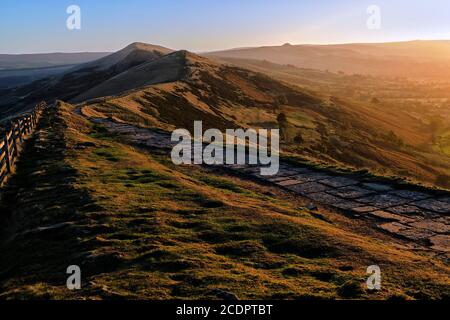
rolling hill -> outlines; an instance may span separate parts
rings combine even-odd
[[[226,64],[185,51],[175,51],[157,46],[135,43],[116,53],[73,69],[64,74],[3,93],[3,114],[19,112],[38,97],[53,103],[44,113],[37,129],[26,144],[14,175],[0,196],[0,256],[0,299],[380,299],[436,299],[448,297],[448,216],[448,193],[427,189],[434,198],[421,201],[416,205],[429,207],[409,215],[410,208],[400,207],[403,213],[395,215],[382,211],[366,213],[367,219],[325,204],[338,197],[315,191],[314,187],[337,192],[355,209],[373,210],[386,207],[386,201],[404,204],[418,201],[391,195],[403,188],[420,189],[400,181],[398,190],[373,181],[386,181],[355,169],[365,169],[381,175],[393,175],[433,184],[438,175],[448,172],[450,164],[446,155],[418,148],[414,143],[423,128],[405,113],[386,112],[374,102],[367,105],[357,104],[354,99],[332,96],[328,90],[314,91],[314,81],[324,81],[323,73],[275,66],[263,67],[247,60],[247,67]],[[291,183],[293,178],[306,180],[294,183],[325,201],[315,202],[302,194],[256,178],[251,171],[233,171],[223,167],[179,166],[173,164],[167,147],[171,130],[178,128],[192,129],[195,120],[203,120],[203,128],[279,128],[283,129],[282,160],[291,166],[282,168],[280,184]],[[367,265],[380,264],[383,271],[383,291],[366,290]],[[82,268],[83,285],[81,290],[71,291],[66,288],[66,267],[74,263]],[[302,74],[311,79],[308,86],[281,79],[289,73],[300,82]],[[413,137],[404,141],[389,128],[398,126],[403,135]],[[422,193],[403,190],[403,197],[425,197]],[[354,194],[362,191],[367,201],[356,203]],[[365,180],[353,182],[345,168]],[[343,75],[327,75],[330,85]],[[388,187],[381,194],[363,188],[373,188]],[[327,180],[324,184],[310,183],[311,179]],[[403,229],[395,220],[413,226]],[[410,126],[401,127],[406,118]],[[432,235],[436,242],[428,243]],[[277,76],[269,76],[276,69]]]
[[[334,72],[344,72],[348,74],[368,74],[380,76],[421,78],[436,78],[447,79],[450,75],[450,41],[412,41],[410,42],[402,42],[371,44],[310,45],[294,45],[286,44],[282,46],[273,46],[237,49],[207,53],[208,56],[231,58],[265,60],[283,65],[290,64],[298,67],[315,69],[324,71],[328,70]]]
[[[65,100],[69,100],[91,88],[125,71],[130,68],[146,62],[154,60],[171,51],[170,49],[141,43],[134,43],[115,53],[94,61],[79,65],[59,75],[53,77],[41,79],[30,84],[12,89],[1,90],[0,109],[2,114],[6,115],[29,108],[37,101],[52,101],[57,98]]]

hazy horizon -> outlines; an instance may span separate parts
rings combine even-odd
[[[190,3],[173,0],[165,1],[149,1],[137,0],[130,2],[116,0],[101,2],[85,0],[56,2],[48,0],[38,2],[27,0],[21,1],[3,0],[0,5],[0,53],[5,54],[52,53],[59,52],[113,52],[135,41],[156,44],[177,50],[184,49],[194,52],[205,52],[235,48],[280,45],[288,42],[294,44],[332,44],[400,42],[400,41],[450,39],[450,4],[442,0],[432,0],[426,3],[411,3],[405,0],[392,1],[380,0],[375,3],[368,1],[343,0],[336,4],[325,0],[313,2],[291,1],[251,0],[244,2],[234,0],[225,2],[200,0]],[[74,4],[81,8],[81,30],[67,30],[66,23],[68,16],[66,9]],[[368,8],[375,4],[380,10],[381,25],[379,29],[371,29],[366,26],[369,18]]]
[[[264,44],[255,46],[251,46],[229,47],[218,49],[213,50],[197,51],[191,51],[194,53],[209,53],[218,51],[222,51],[242,49],[251,48],[266,47],[270,47],[281,46],[285,44],[289,44],[293,46],[322,46],[345,45],[370,44],[381,44],[398,43],[421,42],[433,41],[440,42],[450,42],[450,38],[448,39],[413,39],[409,40],[370,42],[351,42],[323,43],[296,43],[288,42],[269,44]],[[153,42],[137,41],[131,41],[125,45],[121,47],[110,50],[100,50],[92,51],[94,50],[81,51],[77,50],[73,51],[52,51],[34,52],[12,53],[6,53],[0,52],[0,55],[21,55],[44,54],[59,54],[92,53],[111,53],[116,52],[120,50],[133,43],[137,42],[150,44],[155,45],[161,45]],[[180,50],[184,50],[184,48],[172,48],[168,47],[169,49]]]

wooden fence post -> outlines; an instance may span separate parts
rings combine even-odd
[[[34,119],[32,111],[30,114],[30,122],[31,124],[30,123],[32,130],[34,127]]]
[[[6,132],[4,138],[5,146],[4,144],[5,157],[7,168],[7,174],[11,173],[11,166],[10,157],[8,141],[7,135],[8,137],[8,132]]]
[[[25,133],[28,137],[28,125],[27,118],[25,117],[23,118],[24,122],[23,121]]]
[[[28,136],[31,132],[31,125],[30,116],[26,116],[26,120],[27,126]]]
[[[18,147],[16,135],[14,125],[12,122],[11,129],[12,127],[11,131],[12,133],[11,137],[14,149],[14,153],[16,158],[18,157]],[[16,161],[11,161],[14,162]]]
[[[20,118],[16,123],[18,133],[18,137],[21,143],[23,140],[22,133],[21,131]]]
[[[21,142],[23,142],[24,136],[23,129],[22,131],[23,127],[23,121],[24,120],[20,119],[18,121],[18,128]]]

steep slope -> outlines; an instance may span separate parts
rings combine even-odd
[[[172,52],[172,50],[161,46],[137,42],[131,44],[119,51],[97,60],[83,65],[78,68],[83,70],[88,69],[104,70],[112,68],[123,71],[133,64],[137,64],[157,59],[166,54]]]
[[[208,53],[207,56],[214,56],[232,58],[265,60],[280,64],[291,64],[298,67],[332,71],[336,72],[341,71],[352,74],[354,73],[401,77],[434,78],[448,78],[450,74],[450,41],[412,41],[410,42],[367,44],[319,45],[289,45],[238,49]]]
[[[134,43],[117,52],[95,61],[78,66],[58,76],[37,81],[25,86],[3,91],[0,100],[0,112],[5,115],[25,109],[35,102],[44,100],[50,102],[56,99],[70,100],[89,89],[137,65],[157,59],[171,51],[170,49],[141,43]]]
[[[126,91],[158,83],[173,82],[183,78],[186,66],[185,63],[185,58],[186,52],[176,52],[167,55],[159,59],[151,60],[129,69],[83,93],[79,96],[73,99],[74,102],[79,102],[95,98],[114,95],[118,95]]]

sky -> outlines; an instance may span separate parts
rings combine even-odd
[[[318,44],[368,42],[382,42],[436,39],[450,39],[450,1],[445,0],[287,0],[71,0],[0,0],[0,53],[80,52],[85,51],[116,51],[135,41],[161,45],[174,49],[185,49],[197,52],[252,46],[291,44]],[[71,4],[81,8],[81,30],[70,30],[65,26],[69,15],[66,11]],[[371,5],[376,5],[380,10],[380,28],[367,28],[367,22],[372,16],[366,12]]]

